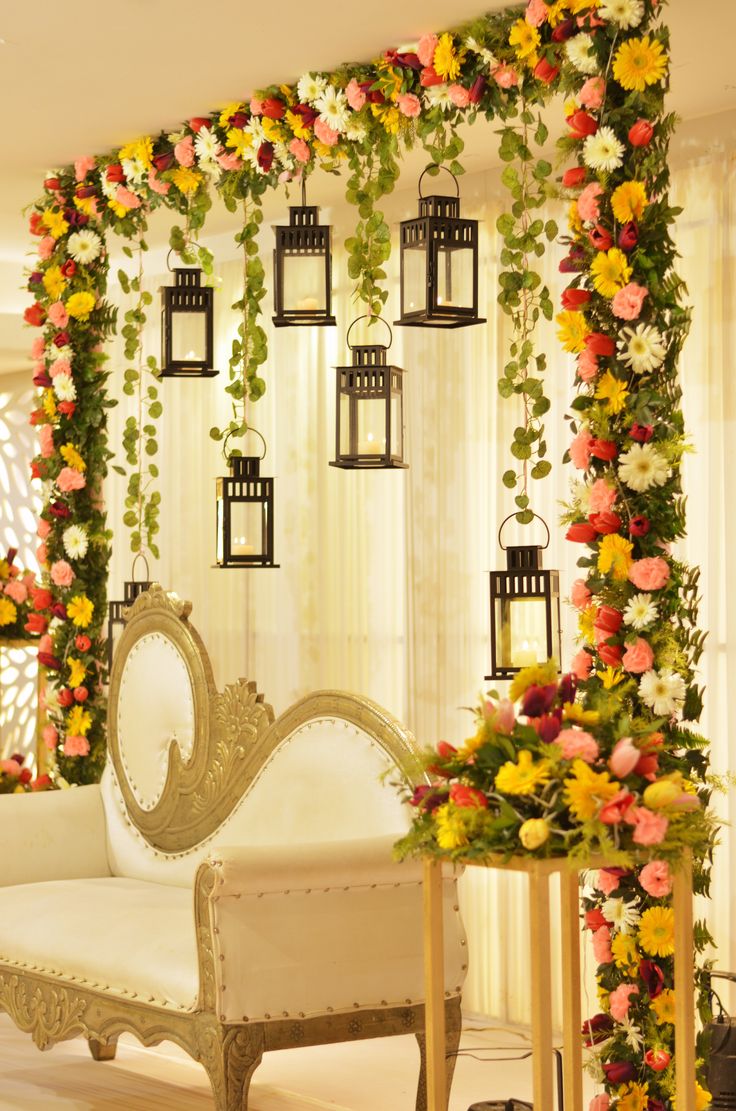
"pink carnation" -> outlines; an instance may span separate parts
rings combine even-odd
[[[629,283],[614,295],[611,303],[612,313],[620,319],[629,320],[637,319],[640,315],[644,298],[648,295],[648,289],[635,283]]]
[[[633,839],[635,843],[647,846],[661,843],[666,835],[669,820],[661,814],[657,814],[645,807],[637,807],[631,815],[635,825]]]
[[[417,55],[423,67],[428,67],[432,65],[434,60],[434,56],[439,40],[436,34],[425,34],[420,39],[417,48]]]
[[[54,361],[49,368],[49,374],[51,378],[55,378],[58,374],[64,374],[71,375],[72,369],[70,361],[65,358],[61,358]]]
[[[160,195],[166,195],[169,191],[171,187],[171,183],[162,181],[159,177],[155,170],[151,169],[148,175],[148,184],[152,191]]]
[[[572,659],[570,664],[571,670],[575,677],[580,681],[584,681],[589,677],[593,664],[593,659],[590,653],[584,649],[580,649]]]
[[[610,1100],[608,1094],[603,1093],[594,1097],[590,1102],[588,1111],[610,1111]]]
[[[125,208],[141,208],[141,201],[140,197],[136,197],[135,193],[131,193],[130,189],[126,189],[124,185],[119,185],[115,191],[115,200]]]
[[[30,352],[32,359],[39,359],[43,358],[45,351],[45,341],[43,336],[37,336],[33,341]]]
[[[571,600],[574,607],[580,610],[585,609],[590,603],[592,595],[584,580],[578,579],[573,582],[571,590]]]
[[[503,64],[492,70],[492,77],[501,88],[507,89],[512,87],[518,85],[519,79],[517,71],[511,66],[507,64]]]
[[[319,117],[314,121],[314,133],[317,139],[327,146],[332,146],[336,145],[339,139],[339,133],[328,125]]]
[[[542,25],[547,19],[548,10],[544,0],[529,0],[525,13],[525,19],[531,26],[538,27]]]
[[[485,704],[485,719],[495,731],[510,734],[514,728],[515,722],[515,715],[514,704],[509,698],[504,698],[499,700],[496,704],[489,700]]]
[[[55,250],[56,242],[52,236],[45,236],[40,241],[38,245],[38,253],[41,260],[45,261],[49,259]]]
[[[69,318],[63,302],[57,301],[50,305],[48,309],[48,319],[54,326],[61,329],[66,327]]]
[[[47,555],[48,557],[47,548],[45,543],[41,543],[36,550],[36,556],[37,560],[40,565],[45,565],[47,561]]]
[[[17,778],[20,774],[22,766],[16,760],[10,759],[0,760],[0,773],[4,773],[11,778]]]
[[[600,869],[596,878],[595,886],[598,891],[607,896],[609,896],[618,889],[620,882],[620,877],[616,873],[606,869]]]
[[[448,92],[449,97],[455,107],[462,108],[466,108],[470,101],[470,94],[468,89],[458,84],[454,84],[449,87]]]
[[[601,478],[595,481],[591,486],[589,490],[589,510],[593,513],[600,513],[610,511],[617,498],[616,490],[605,479]]]
[[[577,362],[577,372],[581,380],[585,382],[590,382],[595,378],[598,372],[598,357],[586,347],[584,351],[579,354]]]
[[[51,565],[50,576],[53,583],[60,587],[69,587],[74,579],[75,574],[70,564],[65,560],[60,560]]]
[[[48,724],[42,728],[42,736],[44,743],[49,750],[54,750],[58,743],[58,732],[52,724]]]
[[[42,653],[49,654],[53,654],[53,643],[50,635],[47,634],[40,637],[38,647],[38,651]],[[45,709],[45,701],[42,707],[42,709]]]
[[[243,163],[241,159],[232,151],[220,153],[215,157],[220,167],[228,171],[236,171],[242,169]]]
[[[355,111],[360,111],[366,103],[366,94],[356,79],[352,78],[346,87],[345,92],[349,106]]]
[[[19,580],[12,580],[5,585],[4,592],[12,601],[20,605],[26,602],[28,595],[28,590],[25,584]]]
[[[578,94],[578,99],[581,105],[586,108],[594,110],[602,106],[605,91],[605,82],[602,76],[595,76],[588,79],[581,88]]]
[[[641,674],[651,669],[654,659],[654,653],[649,643],[644,639],[639,637],[634,644],[627,647],[622,660],[622,665],[624,669],[633,674]]]
[[[84,488],[86,484],[85,476],[79,471],[70,467],[63,467],[56,480],[56,485],[61,492],[66,493],[78,490]]]
[[[78,158],[74,161],[75,175],[76,181],[80,182],[84,181],[88,173],[95,168],[96,162],[94,156],[83,156]]]
[[[249,108],[252,115],[259,116],[263,114],[263,108],[262,101],[257,96],[253,95],[250,100]]]
[[[593,951],[597,964],[611,963],[613,960],[613,956],[610,943],[611,939],[611,934],[608,927],[603,926],[593,932],[592,939]]]
[[[309,161],[310,155],[310,149],[308,145],[303,139],[293,138],[289,145],[289,150],[299,162],[305,163]]]
[[[660,898],[669,895],[672,889],[672,879],[668,863],[660,860],[654,860],[643,867],[638,878],[641,886],[652,898]]]
[[[45,540],[48,536],[51,530],[50,522],[44,519],[40,519],[37,528],[37,534],[40,539]]]
[[[599,746],[593,737],[586,731],[573,728],[568,728],[561,730],[554,742],[560,747],[564,759],[570,760],[578,758],[590,764],[596,760],[599,754]]]
[[[633,562],[629,571],[629,580],[641,590],[648,591],[661,589],[667,582],[670,576],[670,569],[665,560],[660,557],[649,557]]]
[[[89,742],[85,736],[67,736],[64,743],[63,750],[65,756],[84,756],[88,755],[90,747]]]
[[[187,168],[193,166],[195,159],[195,154],[193,146],[193,137],[189,135],[174,145],[174,155],[179,165]]]
[[[604,191],[601,185],[597,182],[592,182],[583,189],[577,201],[578,213],[582,221],[594,223],[598,221],[600,214],[598,199]]]
[[[409,93],[398,96],[397,100],[397,104],[401,113],[407,117],[412,118],[418,117],[421,111],[421,100],[414,94]]]
[[[614,1020],[620,1022],[627,1016],[631,1001],[630,996],[639,994],[639,989],[637,985],[624,983],[620,985],[610,993],[609,998],[610,1013]]]
[[[615,745],[608,762],[610,769],[617,778],[625,778],[634,770],[639,761],[641,754],[630,737],[622,737]]]
[[[40,450],[41,457],[48,459],[54,454],[53,428],[47,424],[39,426],[38,431]]]
[[[593,442],[594,438],[588,429],[582,428],[570,445],[569,452],[571,460],[576,468],[582,470],[586,470],[589,464],[590,456],[590,449]]]

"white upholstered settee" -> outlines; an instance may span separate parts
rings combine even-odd
[[[390,847],[408,821],[391,780],[418,776],[413,738],[385,712],[364,698],[332,692],[310,694],[277,719],[251,683],[242,680],[218,694],[207,654],[189,619],[191,606],[155,585],[132,605],[114,658],[108,713],[108,764],[101,784],[32,796],[3,796],[0,801],[0,1006],[42,1049],[75,1035],[85,1037],[96,1060],[112,1059],[120,1033],[131,1032],[147,1046],[171,1039],[207,1068],[218,1111],[245,1111],[252,1074],[266,1050],[414,1032],[422,1054],[416,1107],[425,1107],[421,872],[418,864],[393,864]],[[447,1020],[449,1064],[459,1041],[461,988],[467,959],[452,876],[445,882]]]

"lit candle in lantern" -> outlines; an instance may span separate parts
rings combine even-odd
[[[538,652],[539,646],[536,640],[531,643],[525,639],[520,647],[517,645],[512,653],[512,666],[520,668],[537,665],[538,660]]]
[[[316,311],[319,307],[319,303],[316,297],[305,297],[297,302],[297,310],[310,311]]]
[[[242,556],[255,554],[255,550],[254,546],[246,542],[246,537],[234,538],[231,549],[232,555],[238,555]]]
[[[364,455],[380,455],[384,454],[385,448],[385,441],[380,441],[376,440],[373,433],[368,432],[365,441],[359,442],[359,454]]]

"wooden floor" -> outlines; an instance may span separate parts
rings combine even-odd
[[[68,1041],[43,1054],[2,1015],[0,1019],[0,1111],[175,1111],[212,1111],[214,1106],[205,1072],[171,1044],[145,1050],[132,1040],[121,1039],[115,1062],[95,1063],[82,1040]],[[251,1087],[250,1111],[291,1111],[321,1109],[332,1111],[412,1111],[419,1053],[414,1037],[402,1037],[272,1053],[265,1056]],[[531,1099],[530,1061],[492,1063],[489,1059],[526,1048],[524,1031],[465,1030],[456,1074],[450,1111],[467,1111],[471,1103],[506,1098]],[[508,1049],[491,1054],[487,1046],[504,1046]]]

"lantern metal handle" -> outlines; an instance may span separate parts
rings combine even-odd
[[[246,431],[246,435],[251,432],[258,436],[263,446],[263,454],[257,458],[261,460],[265,459],[267,452],[267,444],[263,435],[254,427],[249,425]],[[225,438],[223,445],[223,449],[232,434],[233,433],[228,433]],[[226,461],[230,466],[230,461],[234,456],[226,454]]]
[[[168,271],[173,274],[176,269],[182,269],[182,267],[172,267],[170,263],[171,254],[176,253],[181,258],[180,252],[176,252],[174,248],[170,248],[166,257],[166,266]],[[201,271],[201,267],[196,265],[196,263],[190,264],[184,262],[184,266],[191,269],[196,269]],[[187,248],[185,245],[185,251]]]
[[[142,582],[150,582],[150,570],[147,558],[143,552],[138,552],[133,561],[131,571],[131,579],[133,582],[137,582],[136,575],[136,566],[139,560],[142,560],[145,566],[145,577]]]
[[[352,321],[348,329],[346,337],[346,342],[348,349],[352,351],[354,349],[350,342],[349,338],[353,327],[360,321],[364,319],[380,321],[385,324],[389,332],[389,343],[386,348],[387,349],[392,345],[393,339],[393,332],[388,322],[384,318],[379,316],[377,317],[370,314],[363,314]]]
[[[502,551],[507,551],[506,546],[502,543],[501,538],[502,531],[505,524],[512,519],[516,517],[516,512],[515,512],[508,515],[502,522],[498,531],[498,542]],[[542,546],[543,550],[549,547],[551,537],[549,528],[545,520],[539,515],[532,511],[533,518],[540,520],[544,527],[547,535],[547,542]]]
[[[452,177],[456,190],[456,197],[458,200],[460,196],[459,185],[457,178],[447,166],[442,165],[435,167],[439,170],[445,170]],[[418,187],[420,199],[424,199],[422,192],[422,182],[424,178],[434,166],[427,166],[420,176]]]

